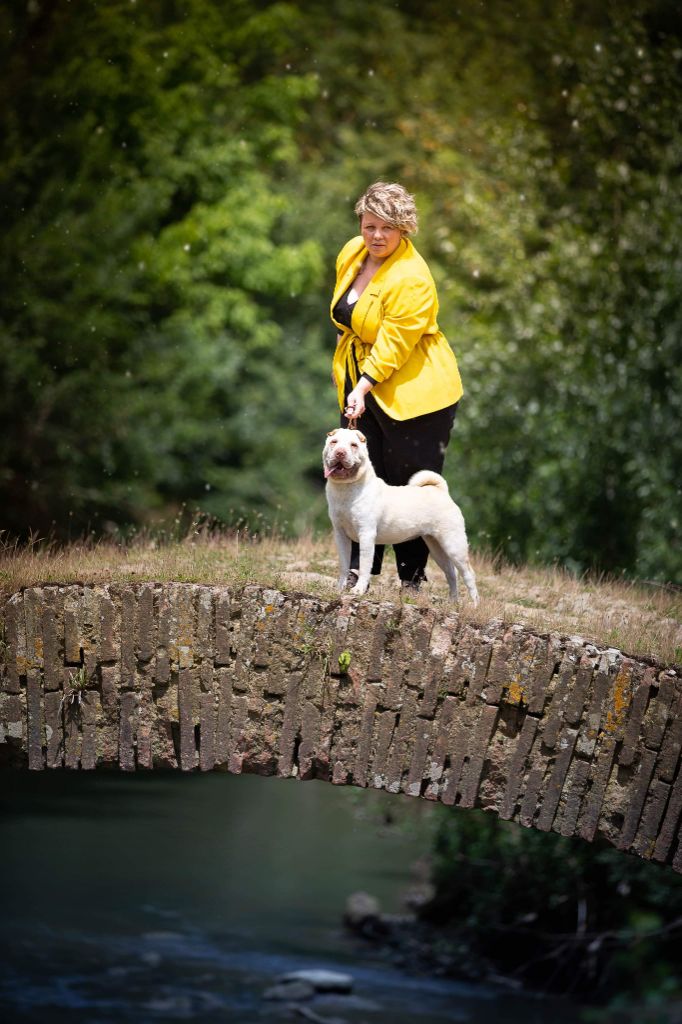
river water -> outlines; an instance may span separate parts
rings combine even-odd
[[[387,912],[401,911],[401,896],[414,880],[413,864],[429,852],[436,808],[424,801],[319,783],[222,775],[59,773],[2,775],[0,1001],[2,1016],[22,1024],[118,1024],[184,1020],[208,1024],[251,1024],[306,1019],[285,1005],[262,998],[281,972],[319,967],[347,972],[354,978],[353,997],[319,998],[300,1007],[325,1020],[355,1024],[441,1024],[446,1021],[482,1024],[575,1024],[578,1011],[560,1002],[540,1000],[487,986],[413,976],[383,961],[343,929],[341,921],[347,896],[358,889],[373,893]]]

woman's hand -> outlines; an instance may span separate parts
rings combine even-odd
[[[343,414],[349,419],[356,419],[362,416],[366,408],[365,401],[365,397],[368,392],[372,390],[372,384],[365,378],[361,377],[356,386],[347,397],[346,407]]]

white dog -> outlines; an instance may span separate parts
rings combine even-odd
[[[328,506],[339,558],[339,589],[345,589],[349,571],[352,540],[360,543],[359,578],[350,593],[360,595],[367,591],[375,544],[395,544],[422,536],[435,560],[446,575],[452,600],[457,600],[457,569],[461,573],[473,603],[479,603],[474,573],[469,562],[464,519],[460,510],[449,496],[447,482],[439,474],[424,470],[415,473],[406,486],[391,486],[377,477],[369,458],[365,436],[357,430],[339,428],[328,433],[323,453],[323,462]]]

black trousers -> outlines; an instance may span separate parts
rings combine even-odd
[[[365,398],[366,410],[358,423],[358,428],[367,439],[369,455],[377,476],[392,485],[404,485],[415,472],[424,469],[441,473],[447,446],[456,414],[458,403],[441,410],[403,421],[391,419],[378,405],[370,392]],[[424,569],[428,560],[429,550],[422,538],[418,538],[393,546],[400,580],[411,581],[426,579]],[[371,573],[378,576],[382,566],[384,546],[376,545]],[[350,568],[357,570],[359,566],[359,545],[353,542]],[[348,427],[348,419],[341,415],[341,426]]]

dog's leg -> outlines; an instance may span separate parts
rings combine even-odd
[[[370,576],[373,560],[376,535],[376,529],[370,530],[365,529],[359,533],[359,546],[360,550],[359,559],[359,577],[357,582],[353,588],[351,588],[350,593],[359,596],[363,595],[368,589]]]
[[[445,574],[449,585],[450,596],[453,601],[457,601],[457,570],[461,574],[474,606],[479,603],[479,597],[476,585],[475,575],[469,561],[467,549],[460,542],[452,541],[447,537],[442,537],[438,540],[432,537],[425,539],[434,558]]]
[[[338,587],[339,591],[343,591],[346,587],[350,565],[351,555],[351,541],[344,531],[334,524],[333,529],[335,542],[339,560],[339,568]]]
[[[460,554],[452,558],[456,566],[461,574],[474,606],[479,604],[479,595],[477,589],[475,575],[472,568],[467,554],[462,555]]]
[[[457,583],[457,574],[454,563],[450,559],[441,544],[433,537],[423,537],[431,554],[438,565],[444,573],[448,582],[450,598],[456,602],[458,598]]]

